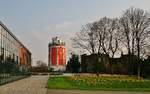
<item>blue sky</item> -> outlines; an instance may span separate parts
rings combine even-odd
[[[0,19],[25,45],[28,49],[29,48],[33,55],[33,62],[40,60],[47,62],[48,47],[47,46],[52,37],[57,36],[61,37],[66,43],[67,44],[68,54],[70,49],[72,49],[71,44],[70,38],[73,37],[76,32],[80,31],[81,26],[87,23],[97,20],[101,17],[105,16],[113,18],[114,17],[118,17],[122,14],[123,10],[124,10],[130,7],[135,7],[150,11],[150,5],[149,7],[150,1],[148,0],[0,0]]]

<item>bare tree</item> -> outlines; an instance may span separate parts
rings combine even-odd
[[[135,50],[134,45],[135,44],[134,41],[135,43],[134,39],[135,41],[134,33],[131,28],[130,21],[129,20],[130,16],[129,18],[128,15],[129,17],[128,12],[125,12],[121,18],[120,19],[120,25],[122,34],[121,39],[122,44],[124,44],[124,46],[121,47],[124,47],[125,46],[127,49],[129,57],[128,56],[128,61],[130,65],[130,69],[129,67],[131,73],[130,73],[132,76],[133,72],[133,60],[131,56],[131,52],[134,56],[134,48]]]
[[[103,19],[102,17],[98,23],[99,30],[97,30],[98,32],[97,31],[99,46],[99,50],[97,51],[101,52],[99,51],[103,51],[103,53],[107,54],[110,58],[110,69],[111,73],[113,73],[112,64],[112,63],[111,59],[114,58],[115,53],[118,51],[119,47],[118,44],[119,46],[119,40],[120,36],[118,19],[112,19],[105,17]]]
[[[92,54],[92,53],[96,53],[96,50],[97,46],[96,48],[97,42],[96,41],[96,37],[93,30],[92,29],[92,24],[88,24],[84,26],[83,26],[80,32],[76,33],[76,36],[72,39],[73,41],[73,47],[77,48],[81,48],[87,51]]]
[[[110,29],[111,28],[109,31],[109,46],[110,52],[109,53],[112,59],[113,58],[114,58],[115,53],[119,50],[119,44],[120,34],[120,30],[119,26],[118,19],[112,19],[111,25]]]
[[[111,19],[106,17],[100,18],[100,20],[86,25],[82,27],[81,31],[78,33],[76,35],[73,39],[74,47],[79,48],[81,48],[91,53],[91,54],[94,53],[103,54],[101,53],[107,54],[110,58],[114,58],[115,55],[120,48],[119,45],[122,44],[121,47],[122,48],[126,48],[129,56],[129,60],[130,68],[129,68],[131,73],[129,74],[132,74],[134,69],[133,70],[133,65],[134,59],[133,59],[135,55],[138,57],[138,67],[137,74],[138,72],[138,77],[140,77],[140,61],[142,57],[144,57],[150,45],[149,40],[150,42],[150,16],[148,12],[141,9],[135,8],[130,8],[126,10],[125,10],[123,14],[119,20],[117,19]],[[111,65],[111,60],[110,62],[110,67]]]
[[[146,46],[148,42],[148,40],[150,33],[149,28],[150,30],[149,25],[150,27],[150,21],[148,12],[145,11],[141,9],[135,8],[131,8],[127,9],[123,15],[123,17],[121,19],[121,23],[123,27],[123,31],[125,38],[126,41],[125,41],[127,45],[128,52],[129,56],[132,52],[132,54],[136,54],[138,58],[138,77],[140,77],[140,59],[142,54],[141,53]]]
[[[46,63],[41,60],[39,60],[35,63],[37,63],[37,67],[46,67],[47,66]]]
[[[98,24],[98,31],[97,32],[98,40],[99,44],[98,42],[99,47],[98,52],[100,53],[104,53],[108,55],[109,55],[110,48],[109,45],[110,47],[109,36],[110,38],[109,32],[111,28],[110,29],[111,25],[110,27],[111,23],[111,19],[110,19],[106,17],[102,18],[101,18],[98,23],[97,26]],[[100,52],[101,51],[103,52]]]
[[[77,48],[78,47],[85,49],[91,53],[95,53],[102,54],[102,53],[107,54],[110,58],[110,63],[111,73],[112,71],[112,64],[111,59],[114,58],[115,53],[118,51],[119,45],[118,47],[119,43],[120,33],[119,23],[118,19],[114,18],[116,19],[112,19],[105,17],[102,18],[98,21],[94,22],[90,24],[88,24],[84,27],[82,28],[81,32],[79,32],[73,40],[73,41]]]
[[[118,19],[112,19],[105,17],[103,18],[102,18],[97,22],[93,24],[96,24],[92,26],[96,28],[97,28],[96,33],[98,45],[98,53],[104,53],[108,55],[112,58],[113,58],[115,54],[118,50],[118,48],[119,36],[120,36]]]
[[[108,55],[112,58],[113,58],[118,49],[119,28],[118,19],[112,19],[105,17],[102,18],[98,21],[96,21],[92,23],[86,25],[82,27],[82,30],[78,33],[76,35],[73,39],[74,47],[79,48],[85,49],[86,50],[91,53],[104,53]]]

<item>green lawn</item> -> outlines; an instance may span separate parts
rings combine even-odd
[[[50,77],[48,81],[48,88],[51,89],[70,89],[87,90],[116,90],[121,91],[119,90],[128,91],[150,91],[150,80],[142,79],[137,79],[136,77],[120,76],[102,76],[96,77],[98,76],[76,76],[68,77],[60,76],[56,76],[54,77]]]

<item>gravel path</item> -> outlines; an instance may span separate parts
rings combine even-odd
[[[47,93],[48,94],[150,94],[150,92],[134,92],[120,91],[91,91],[77,90],[57,90],[49,89]]]
[[[32,76],[28,78],[27,78],[17,81],[4,85],[0,86],[0,94],[46,94],[47,90],[47,88],[45,88],[47,83],[48,77],[49,76]]]

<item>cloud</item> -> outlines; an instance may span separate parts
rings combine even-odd
[[[64,29],[69,28],[69,27],[74,25],[75,23],[65,21],[65,22],[62,23],[55,26],[56,29]]]

